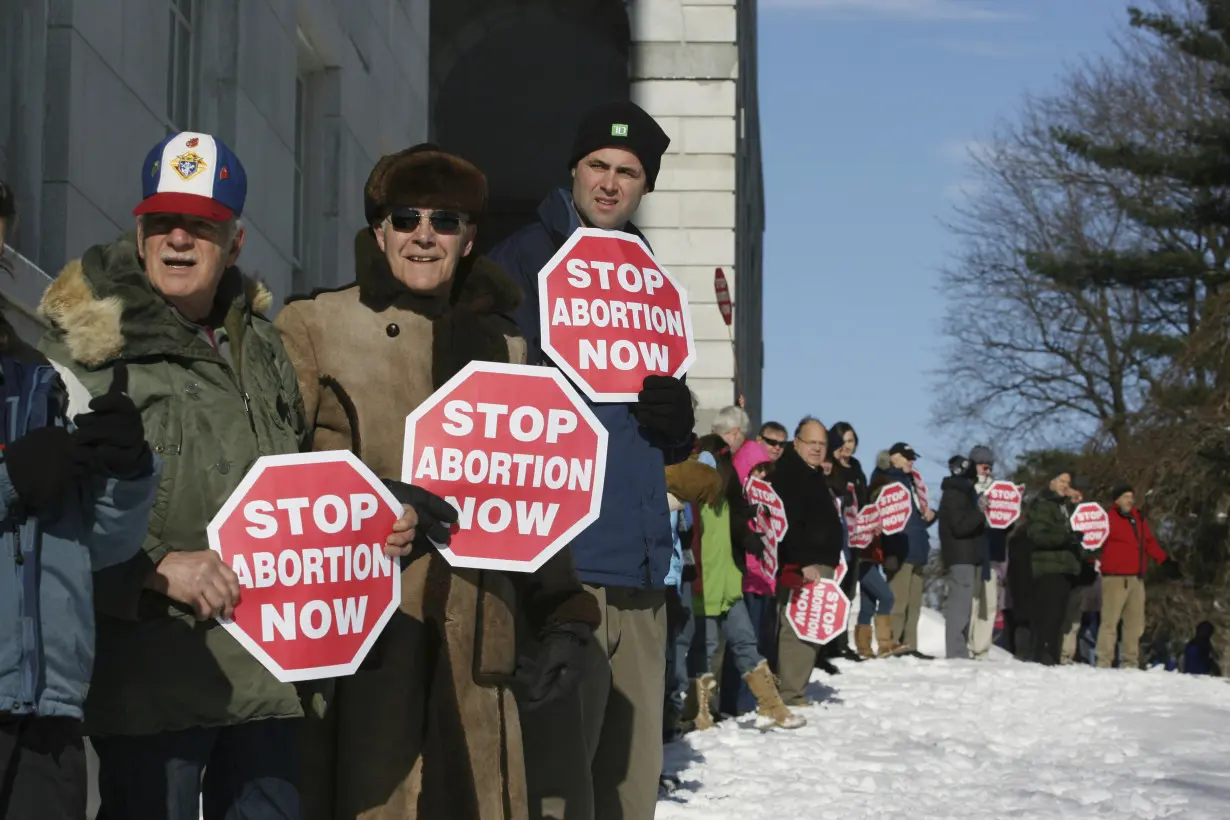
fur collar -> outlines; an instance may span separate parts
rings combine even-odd
[[[158,293],[150,285],[137,252],[134,233],[129,232],[112,244],[92,246],[79,260],[70,261],[44,293],[38,311],[63,339],[74,362],[95,369],[119,358],[170,355],[212,355],[207,346],[178,320]],[[229,268],[224,275],[217,297],[218,310],[226,312],[226,327],[231,334],[242,333],[242,326],[252,313],[264,314],[272,304],[272,295],[264,285],[243,275],[237,268]]]
[[[451,293],[446,297],[425,297],[414,294],[395,278],[370,229],[365,227],[356,234],[354,247],[357,281],[361,302],[378,312],[396,304],[434,319],[451,309],[459,309],[478,314],[510,314],[522,301],[521,290],[508,274],[487,256],[472,253],[460,261]]]

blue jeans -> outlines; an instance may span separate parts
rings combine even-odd
[[[863,626],[871,625],[874,615],[891,615],[895,598],[880,564],[862,563],[859,570],[859,579],[861,600],[857,623]]]
[[[773,668],[776,662],[777,638],[777,605],[774,596],[745,593],[743,602],[756,633],[759,653]],[[727,653],[724,659],[720,690],[720,710],[727,714],[743,714],[756,710],[757,706],[755,698],[738,670],[733,655]]]
[[[302,719],[263,719],[225,727],[195,728],[146,736],[110,736],[91,739],[99,760],[98,782],[101,804],[97,820],[137,818],[144,820],[213,820],[283,820],[300,816],[299,771],[299,743]]]
[[[692,675],[689,658],[695,635],[695,619],[693,609],[692,582],[681,583],[680,592],[668,588],[668,637],[666,647],[666,705],[667,727],[682,714],[687,690]]]

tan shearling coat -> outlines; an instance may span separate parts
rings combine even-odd
[[[309,717],[302,784],[304,817],[310,820],[411,820],[524,820],[528,812],[518,710],[509,687],[516,664],[514,627],[519,616],[537,629],[558,621],[599,622],[596,604],[578,582],[566,549],[532,576],[452,568],[435,552],[416,552],[403,571],[403,602],[363,669],[339,681],[323,715]],[[352,286],[290,301],[275,320],[299,380],[312,450],[351,449],[380,477],[400,479],[405,416],[472,359],[524,362],[526,346],[507,317],[521,297],[518,286],[485,256],[462,260],[451,296],[437,300],[415,296],[396,281],[366,228],[356,238],[357,280]]]

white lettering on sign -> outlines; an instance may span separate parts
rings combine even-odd
[[[477,450],[464,451],[457,448],[436,448],[424,447],[415,466],[412,483],[418,484],[422,479],[453,482],[462,480],[471,485],[483,484],[524,487],[577,490],[588,492],[593,486],[594,460],[572,458]]]
[[[644,292],[648,297],[665,284],[665,279],[659,270],[652,268],[640,268],[629,263],[622,263],[616,271],[616,279],[623,290],[632,293]],[[589,268],[593,268],[597,275],[599,285],[602,290],[611,290],[611,271],[616,268],[614,263],[602,261],[588,261],[572,257],[566,264],[570,284],[579,288],[589,288],[593,280]]]
[[[666,372],[670,370],[669,359],[669,350],[665,345],[640,341],[634,343],[628,340],[618,340],[608,346],[606,339],[580,339],[578,343],[579,357],[578,367],[583,370],[595,369],[604,370],[611,366],[618,370],[631,371],[639,368],[643,359],[645,368]]]
[[[349,525],[352,531],[362,530],[365,521],[373,517],[379,509],[379,502],[376,496],[370,493],[350,494],[348,502],[336,495],[323,495],[314,500],[304,497],[281,498],[274,503],[262,499],[252,500],[245,504],[243,510],[244,517],[249,523],[246,532],[252,537],[261,539],[270,538],[278,534],[281,526],[279,518],[283,518],[288,526],[290,535],[297,536],[304,534],[303,512],[310,507],[312,523],[321,531],[330,534],[339,533]],[[275,516],[275,509],[284,512],[285,516]]]
[[[381,544],[360,544],[306,549],[286,548],[276,552],[237,553],[232,560],[232,567],[242,587],[261,589],[274,586],[290,587],[298,585],[328,584],[393,576],[393,560],[386,555]]]
[[[888,533],[900,532],[912,513],[912,499],[908,491],[901,484],[885,488],[882,492],[877,503],[881,528]]]
[[[263,603],[261,609],[261,641],[267,643],[276,639],[297,640],[297,632],[310,639],[317,640],[329,634],[335,622],[339,636],[363,631],[367,604],[367,595],[342,599],[334,598],[330,604],[322,600],[314,600],[306,603],[296,612],[295,602],[283,602],[280,612],[275,604]]]
[[[678,310],[667,310],[659,306],[615,300],[589,300],[577,297],[568,298],[558,297],[553,304],[551,326],[614,328],[641,330],[650,330],[682,338],[685,334],[682,312]]]
[[[543,436],[548,444],[557,444],[561,437],[577,430],[578,420],[576,413],[570,410],[554,408],[549,410],[545,419],[538,408],[531,406],[521,406],[509,411],[509,405],[477,402],[474,406],[463,400],[452,400],[445,403],[443,412],[448,422],[441,426],[445,432],[456,437],[469,436],[475,429],[474,420],[470,414],[477,413],[483,415],[483,438],[494,439],[508,434],[521,443],[535,442]],[[507,415],[508,419],[501,429],[500,418]]]

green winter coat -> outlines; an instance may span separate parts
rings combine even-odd
[[[729,503],[723,503],[720,512],[708,504],[700,505],[701,531],[701,566],[703,595],[694,597],[694,607],[699,614],[708,617],[716,617],[724,614],[743,598],[743,574],[735,562],[732,549],[731,530],[731,509]]]
[[[1048,488],[1037,496],[1028,511],[1026,535],[1033,544],[1032,567],[1034,577],[1049,574],[1079,575],[1081,567],[1070,521],[1072,509],[1068,501]]]
[[[91,247],[79,261],[70,262],[44,295],[39,311],[52,325],[39,347],[50,359],[71,368],[93,395],[107,390],[114,362],[126,361],[130,379],[129,392],[141,412],[147,439],[164,464],[143,550],[154,563],[171,551],[208,550],[206,526],[260,455],[298,452],[303,428],[303,410],[296,379],[273,324],[260,314],[272,304],[269,292],[231,268],[219,288],[217,314],[223,316],[232,368],[200,335],[177,318],[146,278],[132,232],[111,244]],[[280,683],[214,620],[197,623],[190,610],[151,590],[98,590],[113,600],[132,600],[132,619],[97,616],[97,661],[85,710],[87,735],[137,735],[303,714],[294,685]]]

